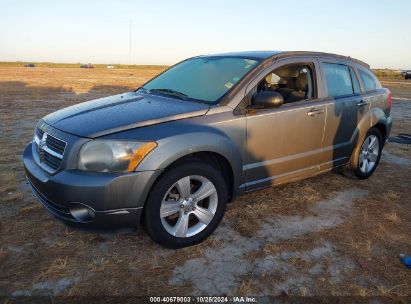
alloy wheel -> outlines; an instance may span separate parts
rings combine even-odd
[[[365,140],[361,147],[359,158],[359,168],[361,172],[366,174],[370,172],[375,167],[380,151],[380,147],[378,137],[374,135],[369,135]]]
[[[212,220],[216,212],[218,203],[218,198],[217,191],[213,183],[208,179],[202,176],[196,175],[190,175],[180,179],[169,188],[162,200],[160,211],[161,222],[168,233],[176,237],[184,238],[193,236],[205,229]]]

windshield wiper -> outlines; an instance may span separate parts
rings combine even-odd
[[[143,86],[138,89],[139,90],[140,90],[144,92],[144,93],[148,93],[148,90]]]
[[[185,94],[181,92],[170,89],[160,88],[156,88],[149,90],[148,93],[161,93],[161,94],[174,96],[178,98],[183,100],[187,100],[189,97]]]

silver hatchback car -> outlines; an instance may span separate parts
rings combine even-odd
[[[349,167],[359,179],[368,178],[376,170],[384,144],[387,140],[392,125],[390,92],[382,87],[366,63],[347,57],[325,53],[258,51],[220,54],[194,57],[173,66],[135,91],[86,102],[51,113],[38,122],[32,142],[27,145],[23,158],[27,178],[34,192],[46,209],[67,224],[100,227],[134,227],[142,223],[151,237],[164,246],[176,248],[196,244],[211,234],[223,218],[227,202],[246,192],[315,175],[339,167]]]

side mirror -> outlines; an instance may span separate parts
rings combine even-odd
[[[256,93],[253,97],[252,102],[252,107],[257,109],[264,108],[275,108],[279,107],[284,103],[284,99],[282,95],[280,93],[272,91],[261,91]]]

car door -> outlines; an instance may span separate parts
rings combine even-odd
[[[358,126],[369,109],[369,105],[368,98],[361,94],[360,86],[357,73],[348,61],[331,58],[323,58],[318,60],[320,61],[321,72],[324,85],[325,100],[327,100],[325,129],[321,155],[322,163],[319,170],[324,170],[342,165],[348,162],[349,158],[359,139],[359,131]]]
[[[361,84],[361,92],[362,90],[361,99],[362,101],[372,112],[374,108],[384,109],[387,115],[389,112],[387,108],[388,104],[388,97],[385,90],[384,90],[376,77],[372,72],[365,68],[361,66],[357,65],[356,70],[359,80]],[[370,118],[366,123],[368,123],[368,127],[371,127],[372,123]]]
[[[319,74],[317,61],[312,58],[296,58],[278,61],[263,71],[247,88],[247,98],[251,98],[259,81],[263,79],[272,71],[288,64],[301,62],[312,66],[314,95],[312,99],[289,103],[273,109],[264,109],[248,111],[246,115],[247,126],[246,161],[244,168],[246,180],[246,190],[252,190],[295,179],[318,172],[319,168],[321,149],[325,119],[325,104],[316,97],[321,93],[321,87],[316,86],[319,82],[317,78]]]

